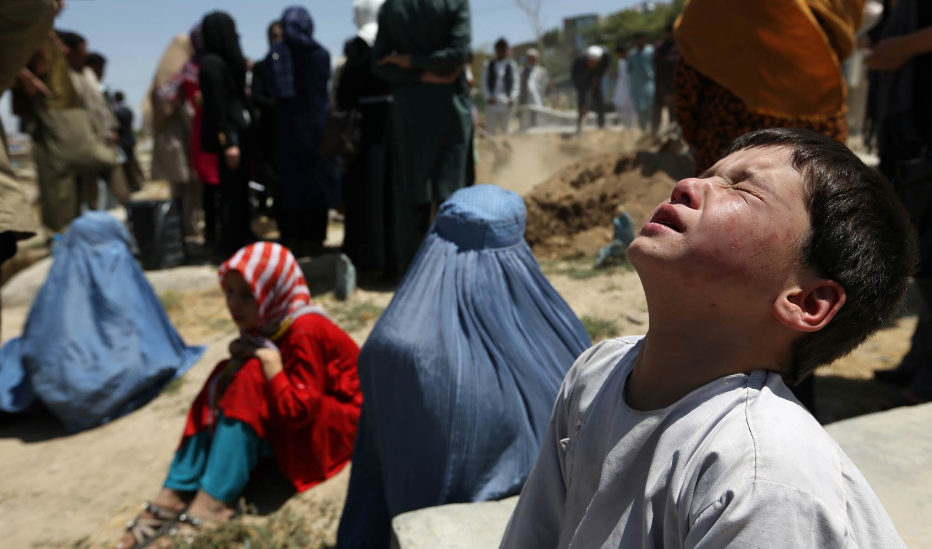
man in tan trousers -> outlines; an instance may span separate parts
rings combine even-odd
[[[21,70],[40,43],[47,38],[61,3],[56,0],[0,0],[0,96],[11,87]],[[0,151],[0,265],[15,254],[17,241],[34,235],[37,227],[19,183],[14,174],[7,149],[6,134],[0,120],[0,137],[3,141]]]

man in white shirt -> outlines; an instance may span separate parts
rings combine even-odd
[[[544,97],[549,88],[549,73],[545,67],[539,65],[539,50],[531,48],[526,54],[526,64],[521,73],[521,83],[518,101],[520,112],[520,128],[522,132],[536,125],[536,112],[526,107],[531,106],[543,107]]]
[[[619,122],[624,128],[629,129],[634,127],[636,113],[635,113],[631,96],[631,87],[627,64],[628,50],[625,46],[618,46],[616,49],[618,73],[615,90],[612,100],[614,106],[619,116]]]
[[[495,45],[496,58],[486,62],[483,70],[482,81],[482,91],[486,104],[486,125],[489,132],[494,135],[500,133],[507,134],[509,130],[509,123],[514,105],[519,93],[518,71],[515,62],[509,59],[509,44],[504,38],[500,38]]]
[[[537,460],[504,536],[502,548],[537,549],[647,548],[684,549],[906,548],[887,513],[861,473],[783,383],[798,383],[819,367],[844,356],[899,312],[916,256],[908,218],[891,185],[842,144],[805,129],[760,130],[736,139],[723,159],[701,176],[677,182],[670,199],[659,205],[627,251],[641,279],[651,315],[648,335],[603,342],[583,354],[566,376]]]

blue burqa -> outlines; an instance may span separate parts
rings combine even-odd
[[[68,431],[75,432],[94,427],[139,408],[158,395],[165,384],[179,377],[202,356],[204,347],[187,347],[170,323],[158,299],[129,250],[129,234],[119,222],[106,213],[90,212],[73,222],[64,239],[55,249],[53,266],[31,309],[22,337],[11,341],[0,350],[0,410],[10,413],[25,411],[38,400],[62,421]]]
[[[348,497],[338,534],[338,548],[388,548],[390,537],[390,519],[407,511],[449,503],[494,500],[518,494],[536,460],[560,383],[573,361],[591,344],[584,327],[543,275],[524,237],[526,209],[520,196],[494,186],[484,185],[457,190],[440,208],[435,223],[393,299],[360,352],[358,367],[364,400],[355,449]]]

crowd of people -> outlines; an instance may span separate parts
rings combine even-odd
[[[629,48],[619,43],[614,50],[617,57],[617,75],[614,81],[614,90],[610,102],[605,99],[605,80],[611,68],[611,55],[607,49],[597,45],[589,46],[584,53],[575,59],[571,68],[571,78],[576,91],[578,110],[577,132],[582,132],[587,115],[591,112],[595,114],[599,128],[605,127],[606,113],[611,105],[617,113],[619,125],[624,128],[638,128],[656,135],[662,127],[663,109],[667,110],[667,120],[672,123],[674,119],[673,75],[678,62],[678,52],[671,22],[665,27],[663,39],[654,44],[649,43],[646,33],[639,32],[634,35],[635,46]]]
[[[346,43],[340,69],[334,73],[329,52],[314,39],[314,20],[304,7],[289,8],[269,28],[269,54],[256,63],[243,56],[235,20],[226,12],[209,13],[186,34],[177,36],[162,55],[145,106],[153,137],[151,178],[168,182],[181,219],[187,254],[218,261],[261,236],[252,230],[256,201],[251,198],[250,181],[266,190],[258,202],[263,212],[269,203],[282,242],[302,258],[322,253],[328,225],[328,211],[343,210],[346,222],[345,252],[359,269],[397,280],[410,264],[439,203],[474,179],[472,107],[463,62],[472,44],[468,2],[458,4],[455,13],[460,26],[430,35],[412,35],[401,14],[386,8],[378,21],[383,0],[360,0],[352,4],[358,35]],[[87,54],[87,40],[75,33],[58,29],[50,31],[17,76],[13,90],[15,110],[32,141],[38,171],[44,223],[53,234],[63,232],[83,211],[101,209],[126,201],[139,182],[132,117],[123,92],[112,92],[102,82],[106,60],[101,54]],[[427,59],[392,54],[400,50],[441,52]],[[437,7],[436,18],[447,18],[449,9]],[[340,125],[339,119],[356,121],[358,126]],[[334,141],[344,144],[336,153],[330,150]]]
[[[32,137],[33,155],[38,175],[42,212],[41,221],[52,231],[61,232],[83,211],[107,208],[114,200],[127,201],[130,191],[137,189],[141,183],[141,175],[134,161],[133,114],[123,103],[124,93],[111,91],[105,83],[106,58],[100,53],[90,52],[87,39],[76,32],[60,30],[49,32],[29,55],[26,66],[18,71],[13,86],[13,112],[21,119],[21,128]]]
[[[878,173],[846,147],[844,62],[854,47],[864,3],[811,0],[777,11],[767,2],[688,1],[675,27],[655,46],[640,34],[633,49],[617,48],[620,79],[613,102],[629,123],[657,131],[666,108],[694,153],[696,176],[678,181],[626,251],[650,305],[649,333],[592,344],[582,323],[542,273],[524,238],[527,211],[520,196],[491,185],[472,185],[474,118],[469,90],[470,6],[466,0],[358,0],[352,6],[358,33],[344,46],[346,61],[332,79],[329,53],[315,40],[312,16],[302,7],[289,8],[268,28],[269,55],[253,65],[241,53],[235,21],[226,12],[212,12],[167,49],[150,92],[157,149],[153,162],[181,204],[188,236],[197,236],[203,209],[205,242],[223,257],[218,274],[229,312],[240,332],[193,402],[162,488],[131,523],[118,548],[161,547],[236,515],[236,503],[260,460],[270,458],[297,492],[310,489],[353,463],[337,540],[338,548],[388,548],[394,516],[424,507],[521,495],[501,546],[523,548],[590,546],[748,547],[764,541],[775,547],[905,547],[888,515],[863,476],[790,390],[850,351],[899,314],[914,267],[920,261],[917,285],[926,300],[930,221],[928,67],[932,51],[932,13],[920,0],[889,1],[868,62],[880,92],[871,109],[881,161]],[[140,407],[201,355],[180,341],[130,255],[126,229],[102,212],[79,215],[79,206],[120,191],[113,173],[134,160],[122,148],[133,136],[119,130],[126,106],[102,87],[102,55],[89,59],[81,36],[52,29],[56,0],[9,0],[0,14],[0,46],[12,35],[17,48],[0,50],[0,85],[15,81],[34,136],[41,188],[74,198],[42,215],[71,227],[17,347],[0,361],[0,405],[44,403],[75,430],[94,427]],[[313,300],[295,255],[314,254],[326,235],[328,209],[343,201],[346,213],[346,251],[362,268],[402,275],[398,291],[361,349]],[[506,132],[515,107],[539,100],[548,79],[533,51],[523,69],[509,59],[509,44],[500,39],[480,78],[491,127]],[[606,48],[591,46],[572,64],[581,121],[593,111],[604,124],[603,80],[612,62]],[[910,355],[885,380],[902,384],[904,405],[929,400],[928,307],[922,311]],[[36,229],[17,209],[24,202],[4,152],[0,166],[0,243],[5,251]],[[248,182],[258,179],[272,191],[282,242],[253,241]],[[72,380],[89,356],[115,368],[113,380],[146,380],[107,399],[70,390],[94,384]],[[342,167],[324,152],[335,106],[359,124],[357,135],[340,130],[352,153]],[[75,318],[96,336],[68,331]],[[106,354],[114,338],[122,342],[113,358]],[[13,360],[16,386],[7,391]]]

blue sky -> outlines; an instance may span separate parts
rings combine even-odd
[[[265,31],[268,24],[282,13],[287,6],[299,4],[307,8],[315,18],[317,39],[334,54],[339,53],[345,40],[356,32],[352,17],[351,0],[312,0],[301,2],[293,0],[68,0],[68,6],[55,23],[57,28],[76,31],[87,38],[91,50],[100,52],[108,58],[107,80],[112,89],[125,90],[129,104],[137,111],[148,88],[157,62],[173,36],[185,32],[207,12],[219,9],[229,12],[237,22],[244,53],[255,60],[264,57],[267,47]],[[474,47],[488,46],[501,35],[515,43],[532,39],[532,33],[525,17],[514,5],[514,0],[472,0]],[[635,0],[544,0],[543,20],[547,28],[561,25],[564,17],[588,13],[608,14],[634,4]],[[12,130],[16,127],[9,115],[8,98],[4,98],[0,107],[7,129]]]

